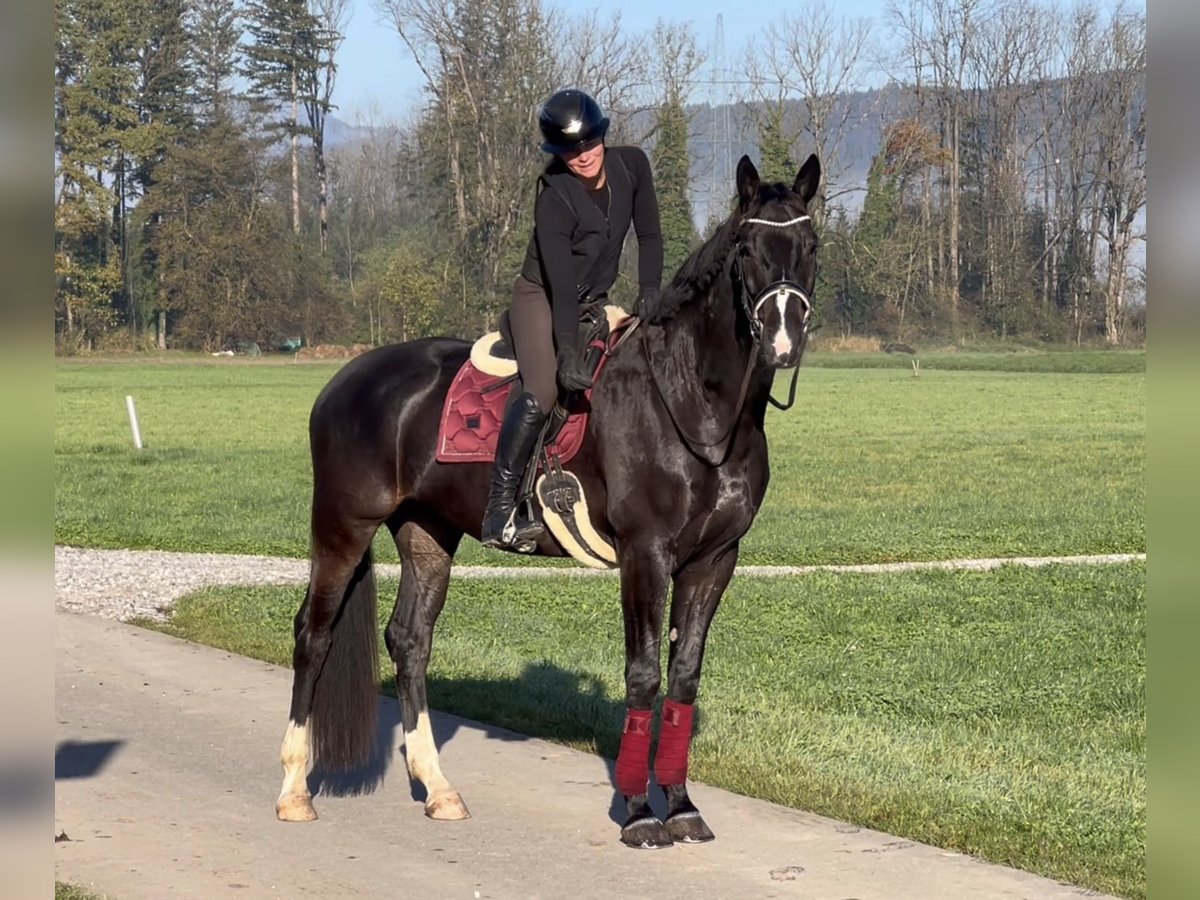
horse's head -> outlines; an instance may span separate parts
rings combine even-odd
[[[816,275],[817,237],[808,214],[808,204],[816,192],[820,179],[820,165],[815,153],[802,165],[790,189],[781,183],[761,184],[757,169],[746,155],[740,159],[737,170],[739,234],[733,263],[734,297],[746,318],[764,364],[781,369],[797,365],[806,344]]]

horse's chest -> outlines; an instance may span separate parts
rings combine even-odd
[[[691,519],[704,537],[730,532],[741,533],[748,529],[756,513],[763,496],[763,486],[750,470],[730,470],[715,473],[694,491],[692,497]]]

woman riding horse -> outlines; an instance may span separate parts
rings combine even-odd
[[[765,416],[776,371],[798,366],[806,345],[816,273],[817,236],[807,211],[821,177],[815,154],[800,169],[793,183],[763,183],[748,156],[736,166],[737,207],[675,275],[634,334],[610,355],[590,397],[591,413],[584,443],[564,468],[579,479],[593,528],[612,542],[619,566],[625,654],[625,710],[614,782],[626,805],[620,840],[638,848],[710,840],[714,835],[687,793],[689,750],[708,630],[736,566],[740,544],[763,502],[770,473]],[[437,619],[446,601],[453,560],[463,536],[478,536],[490,467],[437,462],[438,424],[450,385],[470,354],[467,341],[426,338],[374,349],[341,367],[317,398],[309,420],[313,478],[310,580],[296,619],[292,700],[280,756],[285,774],[275,809],[280,819],[298,822],[316,818],[307,774],[314,764],[329,772],[360,768],[376,754],[379,660],[372,541],[381,525],[391,532],[401,560],[400,585],[383,640],[395,668],[408,772],[426,789],[425,812],[434,819],[464,819],[470,813],[441,767],[425,687]],[[666,816],[660,822],[648,802],[651,770],[666,799]],[[656,750],[651,761],[652,736],[663,679],[662,640],[669,642]],[[538,554],[563,556],[565,551],[546,532],[535,542]],[[611,268],[592,286],[608,288]]]
[[[639,243],[639,303],[652,303],[660,288],[663,252],[657,201],[648,159],[641,149],[628,146],[606,147],[604,140],[610,122],[594,99],[579,90],[562,90],[547,98],[538,115],[544,150],[555,155],[540,177],[534,227],[521,273],[517,276],[508,317],[523,390],[509,405],[500,430],[489,495],[481,527],[481,541],[485,546],[510,549],[538,538],[543,525],[518,514],[515,498],[525,469],[561,386],[568,391],[584,391],[593,384],[577,344],[580,301],[602,298],[616,280],[624,240],[632,221]]]

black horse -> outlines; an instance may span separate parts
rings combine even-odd
[[[612,355],[592,393],[592,413],[584,446],[567,467],[583,482],[593,525],[617,550],[625,634],[627,712],[616,769],[617,787],[626,798],[627,820],[620,835],[627,844],[653,847],[712,839],[713,835],[688,797],[686,777],[692,718],[708,628],[737,563],[739,546],[762,502],[770,475],[763,421],[776,369],[797,366],[806,343],[818,241],[806,210],[821,177],[815,154],[800,168],[793,185],[763,183],[747,156],[737,164],[737,208],[664,289],[660,304]],[[436,462],[436,435],[444,396],[470,349],[463,341],[435,338],[378,348],[346,364],[315,401],[309,424],[314,477],[308,593],[295,618],[294,681],[289,723],[280,754],[286,775],[275,811],[283,821],[304,821],[316,818],[306,777],[312,761],[333,772],[366,764],[374,746],[378,674],[375,587],[370,546],[380,524],[391,530],[402,562],[400,588],[384,641],[396,668],[408,772],[427,789],[426,815],[443,820],[468,817],[466,805],[441,771],[429,720],[425,681],[435,623],[445,601],[453,557],[464,534],[478,538],[491,466]],[[648,802],[651,720],[661,681],[659,649],[670,592],[668,685],[653,768],[669,812],[664,822],[655,817]],[[547,534],[541,535],[537,553],[564,555]]]

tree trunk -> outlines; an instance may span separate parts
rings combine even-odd
[[[936,296],[936,273],[934,259],[934,253],[933,234],[931,226],[932,215],[931,206],[932,184],[931,173],[928,167],[924,168],[921,214],[922,237],[925,249],[926,289],[925,295],[928,299]]]
[[[957,98],[953,105],[951,128],[950,194],[949,237],[948,253],[949,257],[949,295],[953,325],[957,329],[959,290],[960,279],[959,272],[959,249],[960,207],[959,202],[960,180],[960,116]]]
[[[318,181],[319,223],[319,243],[321,255],[325,255],[327,250],[328,222],[328,184],[325,159],[323,149],[323,136],[317,135],[314,139],[314,151],[316,155],[316,165]]]
[[[1051,308],[1051,259],[1050,261],[1051,219],[1049,196],[1049,180],[1048,163],[1044,162],[1042,175],[1043,179],[1043,220],[1042,224],[1043,236],[1042,269],[1042,310],[1048,313]]]
[[[298,236],[300,232],[300,197],[299,174],[298,95],[299,94],[297,74],[293,66],[291,74],[291,89],[292,99],[291,122],[292,126],[291,145],[292,191],[292,210],[293,230]]]
[[[1111,347],[1120,343],[1128,251],[1130,240],[1128,229],[1121,224],[1117,228],[1110,250],[1105,301],[1105,340]]]

